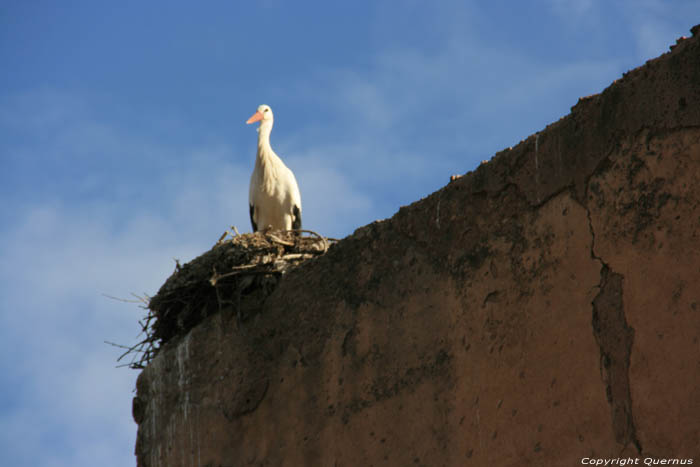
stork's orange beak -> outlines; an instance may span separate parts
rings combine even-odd
[[[259,121],[263,119],[263,115],[260,111],[256,111],[246,122],[248,124],[250,124]]]

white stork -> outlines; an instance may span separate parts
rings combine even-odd
[[[299,189],[294,174],[273,151],[270,144],[270,134],[274,123],[273,113],[270,107],[262,104],[246,123],[250,124],[259,121],[257,156],[254,170],[251,177],[249,192],[250,217],[253,231],[272,229],[281,230],[301,229],[301,199]]]

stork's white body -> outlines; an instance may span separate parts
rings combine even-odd
[[[263,104],[248,122],[259,121],[257,153],[255,167],[250,180],[249,199],[251,223],[254,231],[270,229],[279,230],[301,229],[301,198],[297,182],[293,173],[273,151],[270,144],[270,135],[273,124],[273,118],[271,109]]]

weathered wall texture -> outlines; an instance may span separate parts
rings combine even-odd
[[[582,457],[650,456],[700,459],[700,40],[697,33],[670,52],[627,74],[599,95],[580,100],[569,115],[430,196],[400,210],[393,218],[363,227],[322,256],[287,274],[263,305],[259,315],[239,326],[224,313],[209,317],[178,342],[170,343],[139,377],[134,414],[139,426],[136,452],[140,466],[346,466],[579,465]]]

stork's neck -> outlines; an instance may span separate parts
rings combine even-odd
[[[271,151],[270,138],[270,134],[273,126],[273,122],[268,120],[269,121],[262,121],[258,129],[258,155],[262,157],[267,154]]]

